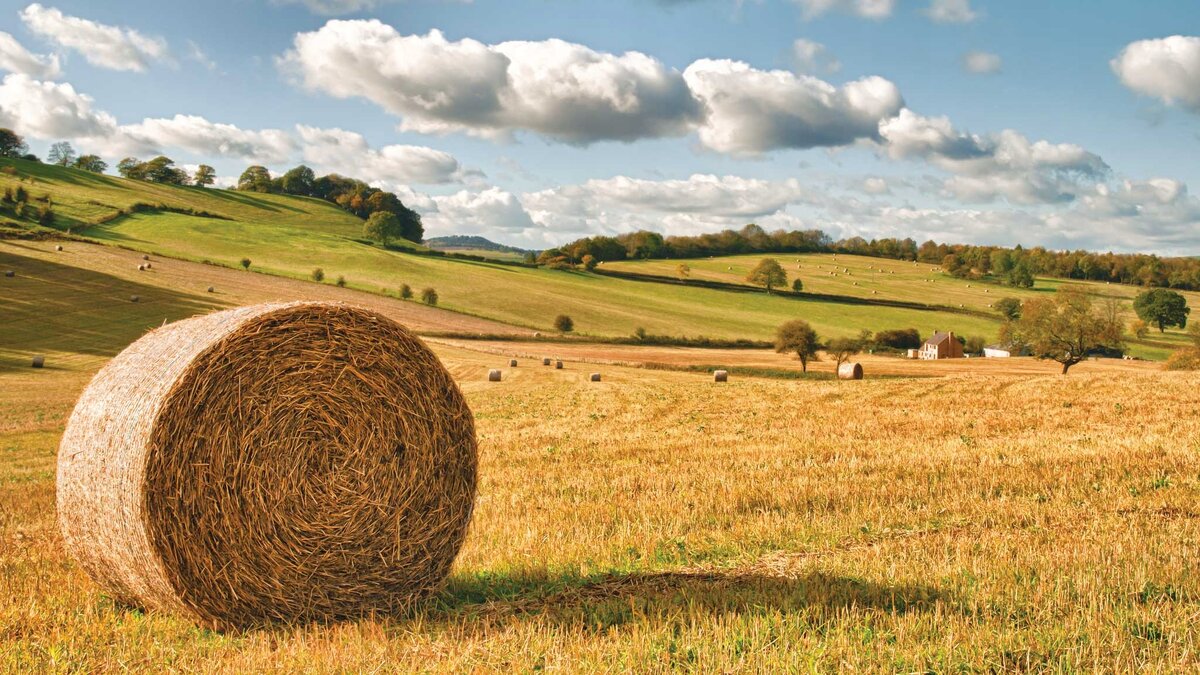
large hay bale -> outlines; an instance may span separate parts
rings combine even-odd
[[[36,355],[32,357],[31,368],[43,368],[45,364],[45,359],[44,355]]]
[[[137,295],[131,295],[130,297],[130,301],[134,303],[136,303],[140,301],[140,297]]]
[[[63,251],[63,246],[61,245],[56,245],[56,246],[55,250],[60,252]]]
[[[551,359],[547,357],[542,359],[543,366],[547,366],[551,365]]]
[[[12,278],[15,277],[15,271],[9,270],[4,271],[4,276],[8,278]]]
[[[728,378],[728,372],[725,370],[715,370],[714,373],[714,382],[727,382]]]
[[[473,417],[458,387],[428,347],[405,328],[374,312],[334,303],[294,303],[246,307],[189,319],[150,332],[111,361],[86,388],[70,419],[60,447],[57,479],[58,513],[66,548],[97,583],[119,600],[147,608],[181,613],[204,625],[220,628],[246,626],[269,620],[302,621],[394,612],[438,588],[463,543],[474,502],[477,459]]]
[[[601,373],[591,373],[589,377],[589,381],[594,382],[601,382]]]
[[[837,372],[838,378],[842,380],[859,380],[863,379],[863,369],[860,363],[854,362],[848,362],[840,365]]]
[[[516,359],[510,359],[509,364],[510,367],[517,367],[518,365],[518,360]]]
[[[488,382],[500,382],[502,378],[501,370],[497,369],[490,369],[488,375]]]
[[[555,362],[555,368],[558,369],[563,369],[564,367],[563,361],[559,360]]]
[[[215,291],[215,287],[211,286],[210,285],[207,289],[207,292],[210,293],[214,293]]]

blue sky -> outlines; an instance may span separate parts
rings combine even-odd
[[[909,236],[950,241],[1194,254],[1200,245],[1200,204],[1187,187],[1200,185],[1196,156],[1200,135],[1200,4],[1191,2],[924,0],[631,0],[604,2],[532,0],[232,0],[195,3],[0,2],[0,123],[24,134],[39,154],[58,139],[109,160],[163,153],[186,165],[209,162],[227,182],[253,162],[281,171],[298,163],[355,176],[394,191],[424,215],[429,234],[481,234],[508,243],[540,248],[588,234],[644,229],[694,234],[757,222],[768,228],[821,228],[835,236]]]

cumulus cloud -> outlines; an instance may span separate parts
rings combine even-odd
[[[883,153],[894,159],[921,159],[954,174],[944,185],[946,192],[966,201],[988,201],[1002,196],[1013,202],[1028,204],[1072,201],[1085,187],[1096,184],[1107,176],[1109,168],[1099,156],[1073,144],[1055,144],[1040,140],[1032,141],[1016,131],[1006,130],[996,134],[983,136],[957,131],[946,117],[924,117],[906,109],[880,126]]]
[[[830,12],[842,12],[865,18],[877,20],[890,17],[893,13],[895,0],[793,0],[794,3],[800,6],[804,19],[812,19]]]
[[[240,158],[263,164],[272,164],[286,162],[295,150],[294,141],[285,131],[273,129],[257,130],[245,130],[231,124],[214,123],[201,116],[179,114],[171,118],[148,118],[137,124],[124,125],[118,129],[119,133],[135,141],[144,147],[158,149],[172,147],[203,155]]]
[[[292,49],[278,61],[284,70],[294,75],[306,88],[341,98],[364,97],[403,119],[400,129],[425,133],[463,132],[483,137],[502,137],[518,130],[529,130],[567,143],[584,144],[602,140],[632,141],[642,138],[684,134],[702,111],[678,72],[641,53],[607,54],[560,40],[506,42],[490,46],[474,40],[449,41],[436,29],[425,35],[405,36],[377,20],[365,21],[331,21],[317,31],[297,34]]]
[[[21,11],[21,17],[27,27],[35,33],[63,47],[77,50],[90,64],[109,69],[127,71],[143,72],[155,63],[172,62],[167,42],[161,38],[146,36],[130,28],[112,26],[77,17],[66,15],[56,8],[48,8],[34,2]]]
[[[841,64],[839,60],[830,54],[824,44],[801,38],[794,41],[792,51],[792,56],[797,72],[809,74],[824,73],[833,73],[841,70]]]
[[[327,172],[333,172],[360,178],[372,184],[378,183],[393,186],[399,184],[443,184],[459,181],[462,175],[462,167],[452,154],[426,147],[406,145],[389,145],[373,150],[361,134],[336,128],[328,129],[299,125],[297,129],[303,145],[303,159]]]
[[[533,221],[520,200],[514,195],[499,188],[493,187],[478,192],[460,191],[452,195],[432,197],[433,207],[421,214],[430,234],[473,233],[483,234],[501,232],[529,237],[540,228]]]
[[[880,122],[897,114],[905,102],[895,84],[881,77],[868,77],[850,82],[839,88],[817,78],[780,71],[762,71],[738,61],[702,59],[691,64],[683,74],[688,84],[705,105],[707,116],[697,129],[701,142],[710,149],[735,154],[755,154],[781,148],[835,147],[877,137]]]
[[[1002,58],[997,54],[980,51],[970,51],[963,55],[963,67],[967,72],[975,74],[993,74],[999,72],[1002,67]]]
[[[932,0],[924,12],[932,21],[939,23],[969,23],[978,19],[979,15],[970,5],[970,0]]]
[[[109,137],[117,132],[117,123],[110,114],[93,109],[93,99],[76,91],[71,84],[39,81],[23,74],[6,75],[0,85],[0,126],[8,127],[20,134],[43,139],[94,137]]]
[[[55,79],[62,73],[57,55],[37,55],[30,52],[15,39],[10,33],[0,32],[0,68],[11,72],[25,75],[38,79]]]
[[[1110,64],[1113,70],[1124,86],[1138,93],[1157,98],[1169,105],[1177,104],[1200,114],[1200,37],[1176,35],[1164,38],[1138,41],[1126,46]]]

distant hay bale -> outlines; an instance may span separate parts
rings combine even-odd
[[[537,338],[541,337],[541,333],[539,332],[534,332],[532,335],[532,337]]]
[[[134,303],[138,303],[140,301],[140,297],[137,295],[131,295],[130,297],[130,301]]]
[[[463,542],[472,511],[476,486],[477,446],[471,410],[449,374],[422,340],[391,320],[371,311],[333,303],[295,303],[250,306],[193,318],[147,333],[102,369],[81,396],[61,441],[57,473],[58,518],[66,549],[107,593],[125,604],[180,614],[202,625],[220,629],[244,627],[271,621],[331,620],[400,611],[442,584]]]
[[[863,379],[863,369],[860,363],[854,362],[848,362],[840,365],[837,372],[838,378],[842,380],[859,380]]]
[[[518,360],[516,359],[510,359],[509,364],[510,367],[517,367],[518,365]]]
[[[15,277],[15,271],[10,270],[6,270],[3,275],[7,278],[11,278]]]
[[[564,366],[563,361],[559,360],[558,359],[555,363],[555,368],[558,369],[563,369]]]
[[[145,266],[146,269],[151,269],[152,267],[152,263],[146,263]]]
[[[214,293],[215,291],[215,287],[211,286],[210,285],[207,289],[207,292],[210,293]]]
[[[63,246],[61,245],[56,245],[55,250],[60,252],[63,251]]]
[[[725,370],[715,370],[714,373],[714,382],[727,382],[728,378],[728,372]]]
[[[502,378],[501,370],[497,369],[490,369],[488,375],[488,380],[491,382],[500,382]]]
[[[137,268],[139,272],[140,271],[144,271],[146,268],[145,264],[139,264]]]
[[[45,359],[44,355],[36,355],[32,357],[31,368],[43,368],[45,364]]]
[[[588,379],[592,382],[601,382],[601,373],[591,373]]]
[[[148,255],[143,255],[142,258],[143,260],[148,261],[150,260],[150,256]]]
[[[547,366],[551,365],[551,359],[547,357],[542,359],[543,366]]]

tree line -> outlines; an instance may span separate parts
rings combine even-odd
[[[741,229],[691,236],[664,236],[656,232],[639,231],[613,236],[586,237],[542,252],[537,258],[538,263],[552,267],[586,266],[589,255],[593,265],[600,262],[629,259],[681,259],[759,253],[840,253],[937,264],[947,273],[960,278],[987,279],[1017,287],[1032,287],[1035,275],[1191,290],[1200,290],[1200,259],[1165,257],[1149,254],[1098,253],[1085,251],[1057,251],[1039,247],[1028,248],[937,243],[931,240],[918,245],[913,238],[884,238],[868,240],[858,236],[835,241],[821,230],[767,231],[751,223]]]

